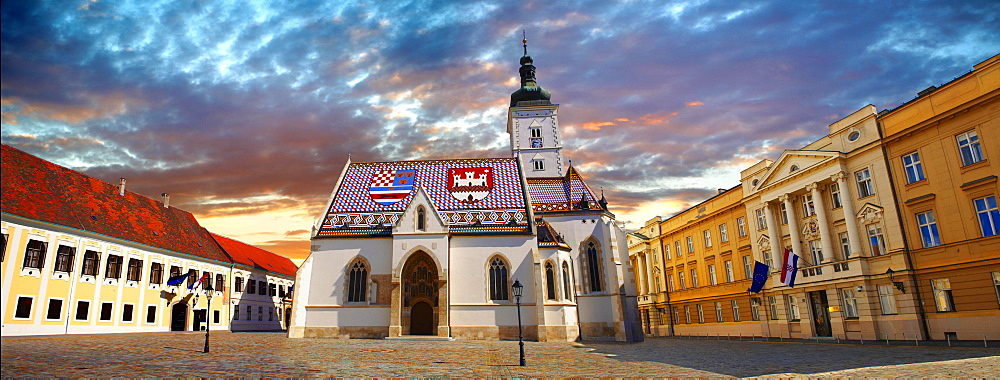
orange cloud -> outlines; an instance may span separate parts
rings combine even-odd
[[[127,113],[130,107],[143,103],[132,96],[121,94],[111,94],[106,96],[86,95],[87,105],[73,105],[42,103],[27,104],[18,98],[6,98],[1,101],[4,106],[14,105],[19,109],[13,112],[4,112],[3,120],[15,125],[19,116],[31,116],[73,123],[79,123],[92,119],[113,116]]]
[[[584,123],[582,127],[584,129],[597,131],[601,130],[601,127],[606,126],[611,126],[616,124],[612,122],[587,122],[589,123]]]
[[[626,122],[631,121],[627,118],[621,117],[614,119],[615,121],[620,122]]]
[[[689,106],[699,106],[704,105],[704,103],[700,101],[693,101],[695,102],[690,102],[686,105]]]
[[[665,124],[670,123],[668,119],[679,114],[678,112],[673,112],[667,115],[659,114],[647,114],[639,118],[639,121],[646,125],[659,124]]]

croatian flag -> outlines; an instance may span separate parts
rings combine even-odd
[[[193,284],[187,288],[190,290],[193,290],[198,288],[208,277],[209,275],[210,274],[206,272],[202,277]]]
[[[783,283],[790,287],[794,287],[794,284],[798,267],[799,256],[794,254],[790,249],[786,249],[783,259],[783,265],[780,280]]]
[[[170,277],[168,280],[167,284],[168,286],[172,286],[181,285],[187,278],[190,274],[190,272],[187,273]]]

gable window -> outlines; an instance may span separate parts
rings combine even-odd
[[[426,225],[426,213],[424,208],[423,207],[419,207],[417,211],[417,230],[420,231],[425,231]]]
[[[981,149],[978,135],[976,131],[974,130],[956,136],[957,141],[960,154],[962,160],[963,166],[983,161],[983,155]]]
[[[874,195],[874,191],[871,179],[871,175],[869,169],[864,169],[855,173],[859,194],[859,199]]]
[[[759,209],[755,209],[755,213],[757,221],[757,229],[758,231],[763,230],[767,228],[766,223],[766,219],[763,208]]]
[[[544,161],[540,159],[530,161],[532,162],[532,166],[534,171],[541,171],[545,170]]]
[[[123,262],[123,257],[116,255],[109,255],[106,265],[105,278],[114,278],[116,279],[121,277],[121,274]]]
[[[539,127],[530,127],[529,129],[530,137],[533,138],[540,138],[542,137],[541,128]]]
[[[44,267],[45,255],[47,244],[38,240],[30,240],[26,247],[25,256],[23,264],[23,268],[33,268],[40,269]]]
[[[551,262],[546,262],[545,266],[546,286],[547,300],[557,300],[556,288],[556,284],[555,273],[554,268]]]
[[[58,246],[56,259],[54,265],[54,270],[61,272],[71,272],[73,268],[74,259],[75,255],[75,248],[69,246],[61,245]]]
[[[86,250],[84,255],[82,273],[84,275],[97,276],[99,272],[100,260],[100,256],[97,252],[90,250]]]
[[[569,266],[566,262],[562,262],[562,278],[563,284],[564,298],[568,300],[572,300],[572,291]]]
[[[139,281],[141,276],[142,268],[142,260],[137,259],[133,258],[130,258],[128,266],[127,275],[127,280],[132,281]]]
[[[840,188],[838,183],[834,183],[829,186],[831,197],[832,206],[835,210],[837,208],[841,208],[843,205]]]
[[[722,223],[719,227],[720,238],[720,242],[727,242],[729,241],[727,229],[727,225]]]
[[[793,165],[789,168],[789,172],[791,173],[799,170],[799,166],[797,165]]]
[[[886,253],[884,238],[882,230],[880,226],[876,224],[873,224],[866,227],[868,235],[872,256],[876,256],[881,255]]]
[[[746,237],[747,233],[745,217],[738,217],[737,220],[738,233],[740,237]]]
[[[955,309],[949,278],[943,278],[931,280],[933,295],[935,302],[937,312],[944,312],[955,311]]]
[[[903,156],[902,161],[907,182],[907,184],[917,182],[925,179],[924,172],[918,151],[913,153]]]
[[[939,233],[933,211],[930,211],[922,213],[916,215],[918,227],[920,234],[923,247],[933,247],[941,244]]]
[[[162,283],[163,267],[162,263],[153,262],[151,265],[151,269],[149,279],[150,284],[158,284]]]
[[[711,231],[709,230],[704,230],[703,233],[704,239],[704,243],[706,248],[712,247]]]
[[[590,290],[593,292],[598,292],[602,291],[601,260],[599,252],[596,245],[592,242],[588,242],[586,248],[589,278],[590,280]]]
[[[489,273],[490,289],[490,299],[495,301],[500,300],[506,301],[509,300],[508,291],[508,268],[506,263],[499,257],[495,257],[490,263]]]
[[[988,197],[979,198],[974,200],[977,216],[981,229],[982,237],[994,236],[1000,234],[1000,211],[998,211],[998,206],[996,196],[986,196]]]

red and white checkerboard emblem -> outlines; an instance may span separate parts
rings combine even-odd
[[[369,193],[372,199],[376,202],[383,205],[390,205],[403,199],[413,190],[416,170],[382,170],[375,173],[372,178],[369,188]]]

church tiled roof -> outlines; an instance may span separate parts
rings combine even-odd
[[[257,268],[276,273],[295,277],[297,268],[293,262],[287,258],[257,247],[237,240],[211,233],[211,235],[231,258],[237,263]]]
[[[487,159],[467,159],[350,163],[336,189],[322,224],[315,237],[344,237],[387,236],[415,195],[417,187],[424,190],[443,221],[448,225],[452,234],[530,233],[530,223],[527,197],[521,181],[522,175],[515,158],[491,158]]]
[[[535,220],[537,228],[538,244],[538,248],[554,248],[569,251],[573,249],[565,242],[564,237],[559,233],[549,224],[541,218],[536,218]]]
[[[231,262],[207,232],[189,212],[173,207],[165,207],[162,203],[135,193],[126,191],[124,195],[119,195],[118,187],[70,169],[49,162],[6,145],[2,145],[2,200],[0,204],[0,212],[28,219],[77,229],[171,251],[223,262]]]
[[[576,170],[571,166],[565,175],[560,177],[547,177],[527,178],[527,184],[534,213],[581,211],[604,211],[596,196]]]

